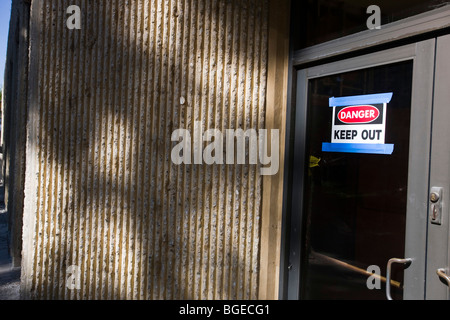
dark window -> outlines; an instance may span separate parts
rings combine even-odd
[[[294,50],[298,50],[303,48],[321,43],[366,30],[367,30],[367,21],[370,16],[367,12],[367,8],[371,5],[376,5],[380,7],[381,11],[381,24],[383,25],[444,6],[445,5],[450,5],[450,1],[440,0],[410,0],[406,1],[386,0],[378,1],[360,0],[292,0],[292,21],[294,46]]]

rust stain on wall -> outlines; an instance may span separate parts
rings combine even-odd
[[[258,165],[174,165],[171,160],[171,133],[178,128],[193,130],[194,122],[201,121],[204,129],[264,129],[267,61],[268,0],[138,0],[85,1],[50,0],[32,2],[30,82],[24,238],[24,256],[22,286],[24,297],[36,299],[258,299],[258,289],[262,181]],[[77,30],[66,29],[67,9],[71,4],[81,6],[82,29]],[[81,285],[79,290],[67,288],[67,268],[72,265],[80,266]]]

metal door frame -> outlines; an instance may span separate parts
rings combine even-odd
[[[408,41],[408,39],[420,37],[440,30],[444,30],[450,27],[450,4],[443,7],[429,11],[381,26],[380,30],[368,30],[312,46],[292,53],[291,56],[291,64],[294,68],[306,64],[315,63],[322,60],[332,58],[338,56],[352,53],[356,50],[364,50],[400,41]]]
[[[425,278],[427,231],[427,213],[430,144],[431,134],[432,104],[435,55],[435,39],[430,39],[412,44],[325,64],[298,70],[296,74],[297,83],[293,154],[293,161],[296,165],[292,171],[292,185],[290,189],[291,195],[289,225],[285,227],[291,236],[286,240],[290,245],[288,253],[287,271],[284,275],[286,299],[299,299],[300,277],[300,260],[301,254],[303,193],[306,135],[307,111],[307,84],[310,79],[340,73],[390,64],[402,61],[413,60],[413,72],[410,145],[408,183],[407,214],[405,248],[405,257],[412,258],[413,262],[409,268],[405,270],[404,299],[425,299]]]
[[[426,299],[434,300],[437,299],[450,299],[449,287],[440,281],[436,271],[441,268],[446,269],[447,276],[449,273],[450,260],[449,250],[450,246],[449,231],[449,224],[450,172],[450,145],[449,141],[450,133],[450,109],[449,107],[450,95],[449,85],[450,81],[450,61],[447,56],[450,51],[450,35],[446,35],[438,38],[436,44],[436,62],[434,84],[433,119],[432,129],[433,135],[431,150],[430,173],[430,187],[438,186],[443,188],[442,195],[442,220],[441,225],[432,224],[429,220],[429,226],[427,246],[428,257],[427,261],[426,284]]]

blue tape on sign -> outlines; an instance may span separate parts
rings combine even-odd
[[[381,154],[392,155],[394,148],[394,144],[370,144],[348,143],[323,143],[322,150],[324,152],[354,153],[377,154]]]
[[[329,99],[329,107],[351,106],[369,104],[377,104],[388,103],[392,100],[393,93],[384,93],[382,94],[377,94],[363,95],[355,96],[341,97],[337,98],[333,97]]]

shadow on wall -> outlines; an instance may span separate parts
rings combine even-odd
[[[194,121],[202,121],[203,129],[264,128],[268,0],[200,0],[64,1],[33,2],[31,10],[39,10],[40,22],[31,26],[35,35],[30,77],[29,123],[36,124],[30,132],[28,168],[37,168],[26,184],[25,195],[36,193],[36,203],[27,203],[31,211],[25,211],[26,224],[33,221],[34,245],[25,244],[25,253],[31,263],[23,268],[22,290],[25,298],[65,299],[256,299],[258,295],[260,221],[262,182],[257,165],[174,165],[171,161],[171,133],[178,128],[193,130]],[[82,13],[81,30],[68,30],[65,25],[68,5],[79,5]],[[77,265],[82,273],[80,290],[67,290],[67,267]]]
[[[2,170],[5,182],[5,202],[8,212],[8,230],[11,239],[10,243],[13,267],[20,267],[21,263],[22,234],[23,196],[25,173],[25,157],[26,135],[27,103],[28,60],[28,30],[30,18],[30,3],[26,0],[17,0],[12,2],[10,25],[8,40],[7,58],[5,66],[5,80],[2,94],[4,98],[2,102],[3,113],[2,126],[2,139],[3,165]]]

